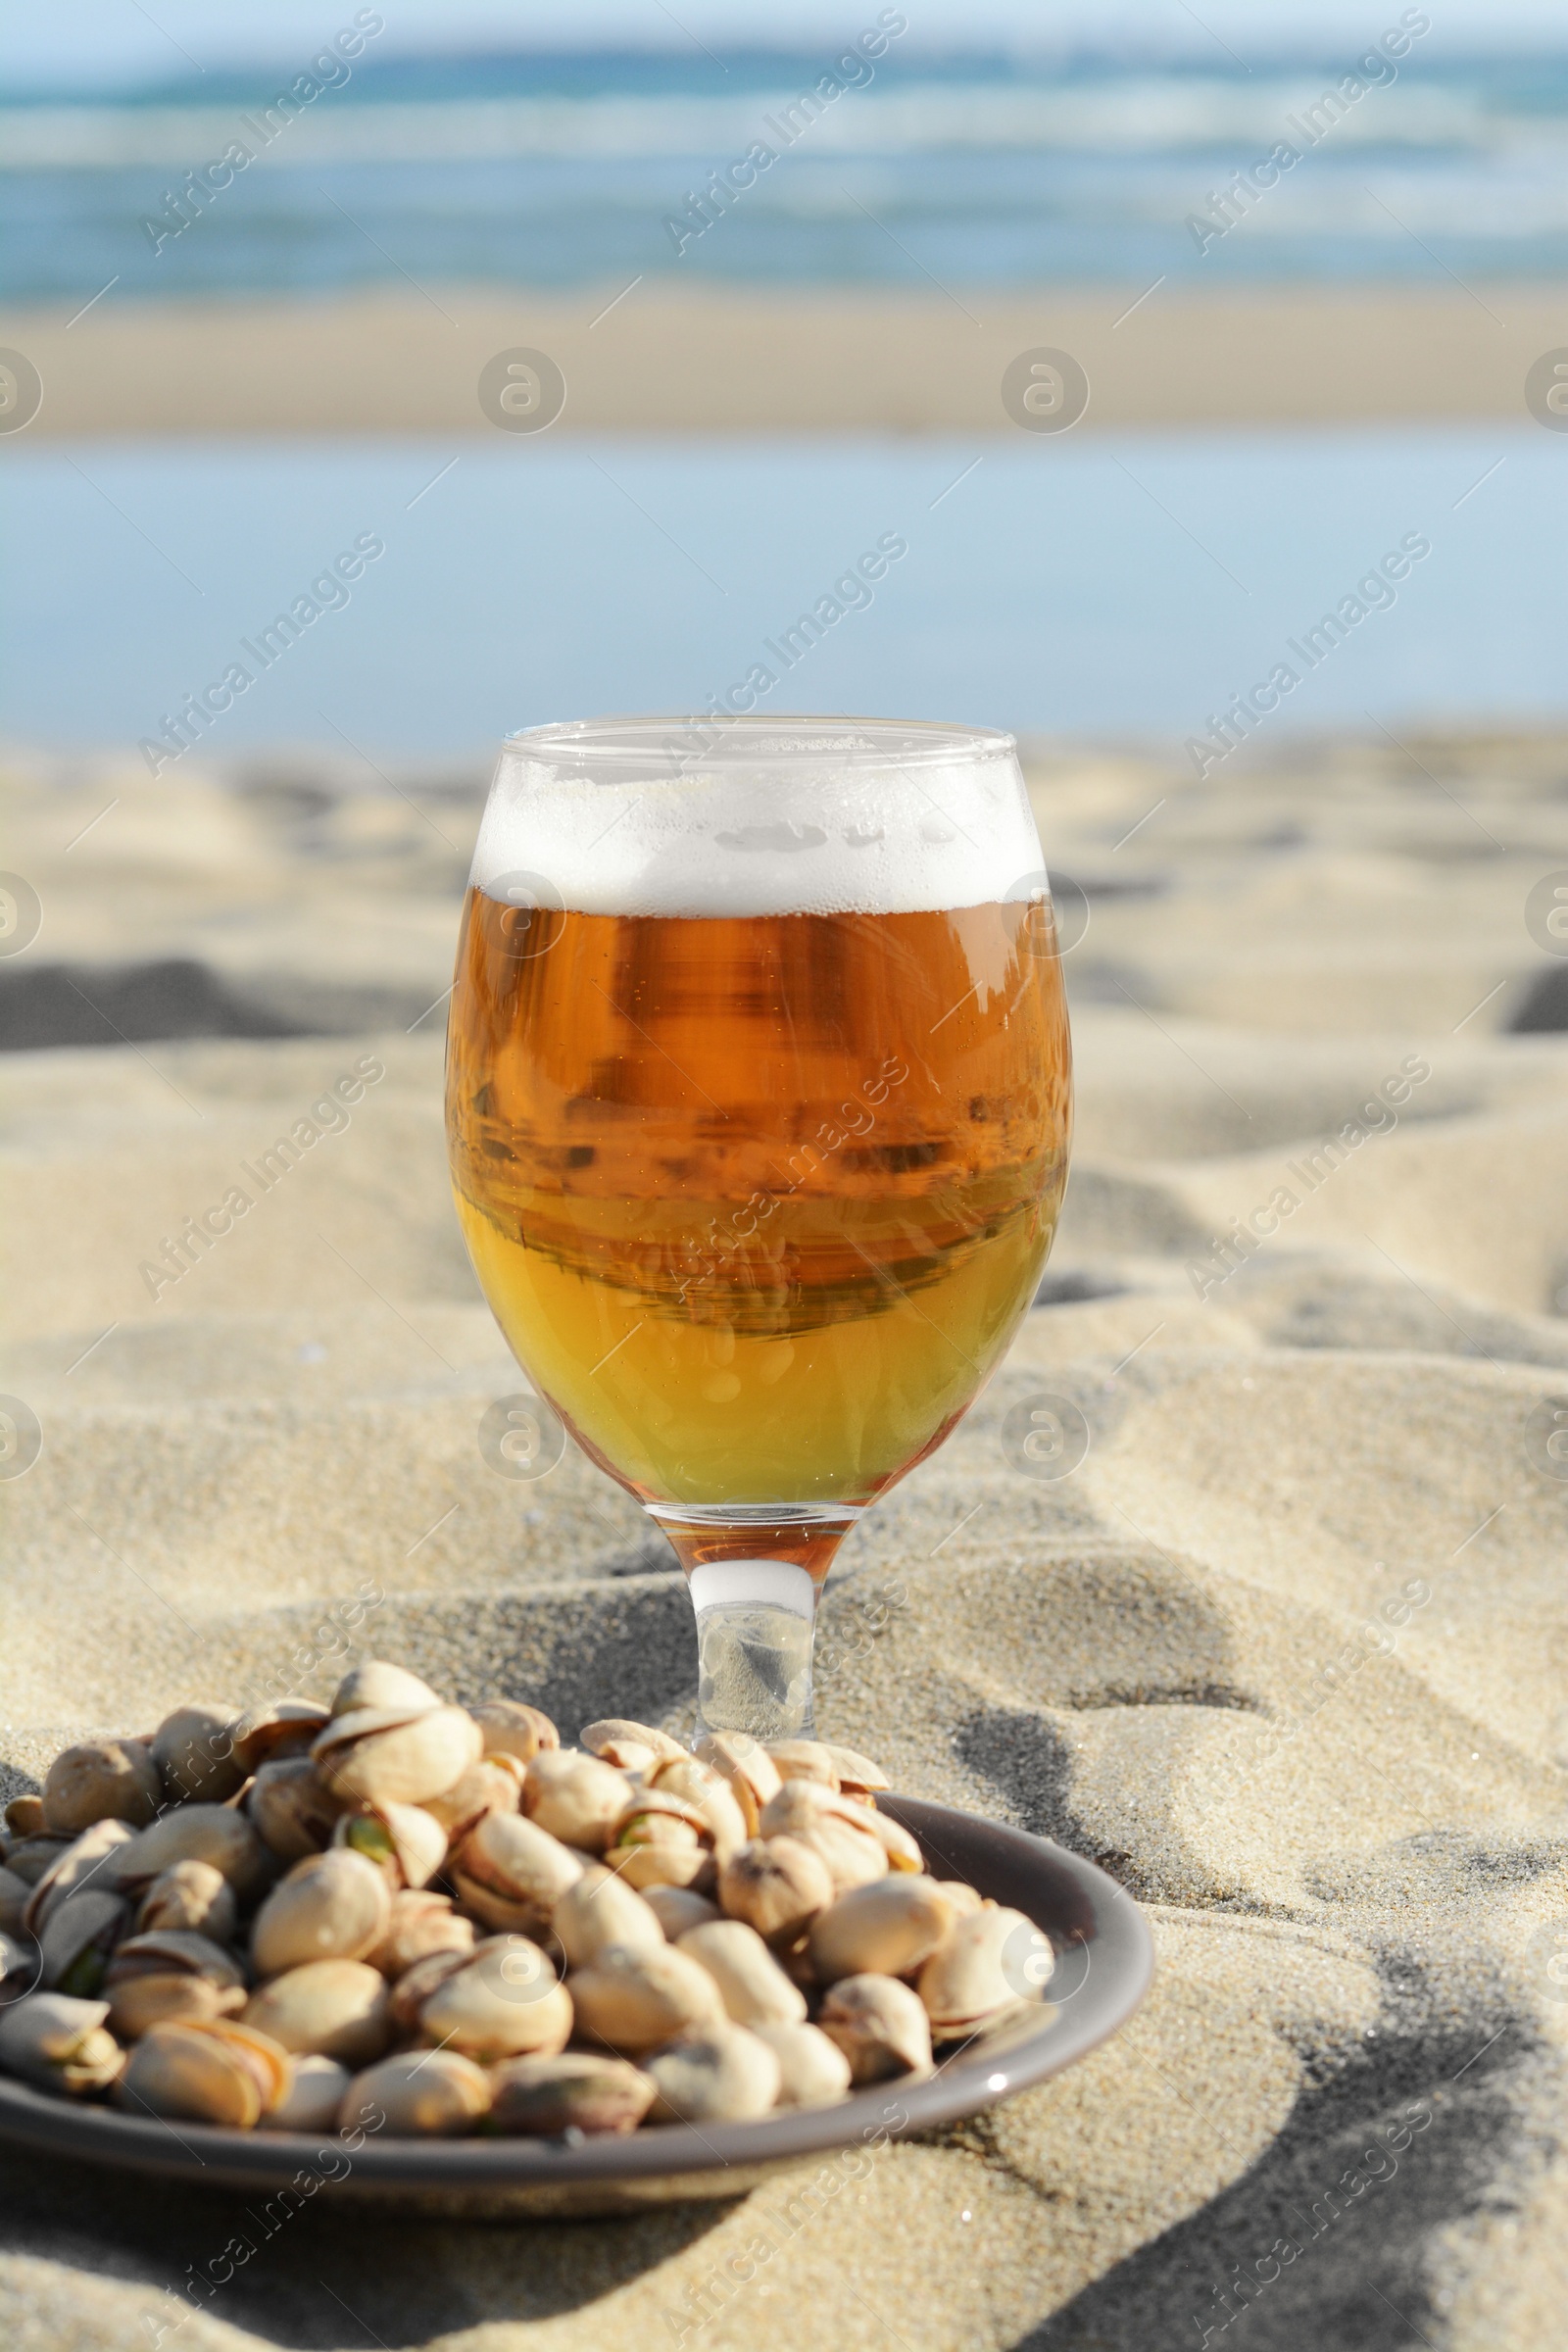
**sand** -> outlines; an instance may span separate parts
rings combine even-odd
[[[565,404],[554,431],[1018,431],[1001,397],[1003,372],[1021,352],[1065,350],[1087,373],[1091,397],[1080,427],[1496,418],[1523,422],[1525,371],[1563,340],[1563,289],[1550,284],[1488,285],[1486,300],[1455,283],[1350,288],[1176,285],[1045,288],[1026,294],[990,288],[801,292],[644,279],[576,293],[483,288],[335,294],[318,300],[129,303],[113,291],[73,319],[70,305],[6,310],[0,341],[30,359],[45,390],[27,440],[128,433],[494,432],[478,402],[479,371],[499,352],[542,349],[565,377]]]
[[[966,2127],[892,2150],[741,2288],[704,2287],[756,2233],[755,2200],[573,2226],[482,2228],[305,2213],[175,2333],[167,2295],[227,2239],[230,2206],[0,2151],[0,2314],[8,2352],[394,2346],[487,2352],[1022,2347],[1137,2352],[1183,2344],[1536,2352],[1559,2339],[1568,2277],[1568,1999],[1547,1964],[1568,1942],[1568,1483],[1547,1475],[1528,1416],[1568,1385],[1568,1038],[1540,1027],[1552,963],[1524,925],[1530,886],[1568,859],[1562,742],[1410,740],[1428,773],[1388,748],[1330,742],[1197,784],[1159,758],[1035,746],[1030,764],[1049,857],[1089,888],[1091,922],[1068,961],[1081,1073],[1076,1171],[1043,1303],[959,1433],[857,1534],[828,1597],[823,1728],[884,1758],[901,1786],[1004,1816],[1100,1859],[1147,1905],[1160,1954],[1154,1993],[1127,2033],[1065,2077]],[[44,1453],[7,1486],[0,1780],[27,1788],[53,1747],[87,1728],[138,1728],[192,1690],[241,1700],[278,1675],[324,1695],[342,1662],[341,1605],[374,1595],[357,1642],[459,1691],[537,1697],[571,1731],[594,1712],[680,1710],[694,1682],[685,1592],[634,1507],[575,1455],[537,1487],[496,1480],[474,1441],[484,1405],[520,1385],[465,1267],[444,1184],[438,1008],[481,778],[409,770],[371,799],[326,762],[147,779],[109,759],[84,767],[15,763],[7,855],[44,899],[40,939],[0,972],[7,1035],[91,1038],[5,1055],[8,1332],[0,1382],[40,1416]],[[230,1236],[154,1301],[138,1265],[365,1056],[385,1073]],[[1057,1484],[1010,1468],[999,1433],[1010,1406],[1047,1396],[1074,1403],[1092,1432],[1086,1459]],[[1313,1185],[1307,1160],[1412,1060],[1428,1073]],[[1215,1240],[1292,1186],[1300,1204],[1225,1276]],[[84,1029],[77,987],[126,1033]]]

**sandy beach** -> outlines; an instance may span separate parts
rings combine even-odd
[[[542,349],[565,377],[565,403],[554,431],[1018,431],[1000,394],[1004,370],[1023,352],[1062,349],[1080,364],[1091,388],[1081,428],[1524,417],[1526,370],[1563,339],[1563,288],[1530,283],[1489,287],[1485,300],[1461,284],[1201,288],[1164,283],[1013,291],[847,291],[696,287],[641,278],[567,294],[472,288],[340,294],[324,300],[127,301],[112,291],[74,318],[66,309],[7,308],[0,340],[27,356],[43,381],[42,405],[27,431],[30,441],[120,434],[404,432],[491,435],[497,427],[478,405],[479,372],[498,352]]]
[[[1078,882],[1089,919],[1069,957],[1080,1117],[1068,1209],[1043,1294],[1004,1369],[947,1447],[873,1514],[847,1548],[826,1606],[823,1730],[882,1757],[899,1786],[1012,1820],[1101,1860],[1148,1906],[1160,1953],[1155,1991],[1129,2031],[1076,2070],[970,2126],[896,2149],[821,2206],[748,2286],[708,2284],[756,2232],[755,2200],[599,2223],[504,2229],[305,2213],[173,2332],[169,2299],[233,2226],[221,2194],[183,2199],[0,2149],[0,2306],[14,2352],[383,2345],[469,2352],[1034,2347],[1061,2352],[1214,2343],[1543,2352],[1567,2295],[1568,1595],[1561,1565],[1567,1485],[1543,1445],[1543,1399],[1568,1392],[1567,1050],[1559,966],[1526,927],[1529,891],[1568,858],[1561,740],[1407,737],[1297,745],[1195,778],[1172,758],[1034,744],[1027,764],[1050,863]],[[324,1697],[350,1650],[399,1659],[458,1694],[537,1697],[570,1734],[610,1710],[677,1719],[695,1684],[690,1608],[667,1555],[630,1501],[575,1454],[537,1486],[496,1479],[475,1445],[486,1404],[521,1385],[466,1268],[447,1192],[440,1107],[442,999],[483,776],[406,766],[386,790],[303,754],[149,781],[132,759],[11,760],[7,858],[39,892],[43,929],[1,972],[8,1325],[0,1383],[38,1416],[41,1457],[4,1487],[0,1789],[25,1790],[70,1737],[140,1728],[193,1691],[240,1704],[280,1675]],[[143,1267],[346,1071],[366,1090],[220,1244],[153,1297]],[[1092,1432],[1081,1467],[1054,1484],[1010,1468],[999,1433],[1009,1407],[1064,1396]],[[122,328],[106,319],[74,413],[104,429],[90,379]],[[178,423],[173,368],[124,394]]]

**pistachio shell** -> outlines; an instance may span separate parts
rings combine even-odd
[[[172,2023],[203,2023],[235,2015],[246,2005],[244,1984],[221,1986],[200,1976],[172,1971],[136,1975],[107,1987],[110,1998],[109,2026],[121,2041],[131,2044],[158,2026]]]
[[[889,1789],[892,1785],[880,1768],[858,1752],[832,1742],[821,1742],[821,1747],[837,1777],[839,1788],[843,1793],[879,1791]]]
[[[761,1808],[778,1792],[782,1780],[775,1762],[760,1743],[744,1732],[706,1735],[697,1744],[696,1755],[725,1780],[741,1810],[748,1838],[757,1836]]]
[[[24,1913],[32,1890],[26,1882],[6,1868],[0,1866],[0,1934],[15,1936],[23,1934]]]
[[[716,1904],[690,1888],[660,1885],[641,1889],[642,1897],[659,1920],[667,1940],[673,1943],[690,1929],[721,1917]]]
[[[727,1862],[718,1877],[718,1897],[723,1912],[754,1927],[765,1941],[776,1944],[793,1941],[833,1899],[833,1881],[822,1858],[797,1838],[781,1837],[751,1839]]]
[[[333,2128],[352,2078],[348,2069],[334,2060],[318,2055],[302,2054],[293,2058],[291,2084],[277,2105],[259,2118],[259,2129],[315,2133]]]
[[[817,1981],[825,1985],[861,1973],[902,1976],[921,1966],[937,1950],[955,1923],[954,1908],[935,1881],[900,1873],[847,1891],[811,1924],[808,1952]]]
[[[0,2005],[12,2003],[25,1996],[37,1987],[40,1958],[38,1947],[32,1939],[0,1931]]]
[[[327,1788],[309,1754],[274,1758],[261,1764],[245,1800],[246,1812],[271,1854],[289,1863],[325,1849],[346,1801]]]
[[[458,1843],[489,1813],[517,1813],[525,1768],[514,1755],[501,1754],[493,1757],[486,1755],[467,1768],[451,1789],[426,1801],[426,1810],[452,1843]]]
[[[762,1811],[761,1826],[764,1837],[788,1836],[809,1844],[826,1865],[835,1894],[886,1875],[889,1865],[886,1849],[868,1825],[871,1818],[854,1803],[817,1782],[790,1779]]]
[[[10,1838],[20,1840],[34,1838],[45,1833],[44,1809],[41,1795],[29,1792],[13,1797],[5,1805],[4,1816]]]
[[[581,1735],[582,1748],[627,1773],[645,1773],[655,1761],[684,1759],[687,1752],[680,1742],[659,1729],[629,1719],[609,1718],[586,1726]]]
[[[49,1766],[41,1800],[42,1826],[49,1835],[74,1838],[100,1819],[115,1818],[140,1828],[154,1820],[165,1793],[152,1751],[135,1740],[104,1740],[78,1743],[62,1750]]]
[[[918,1874],[924,1872],[924,1859],[918,1842],[907,1830],[881,1810],[862,1809],[864,1829],[882,1845],[889,1871],[904,1874]]]
[[[709,1886],[714,1882],[715,1868],[710,1833],[701,1815],[683,1801],[659,1790],[651,1790],[628,1810],[605,1850],[608,1863],[638,1890],[655,1885]]]
[[[400,2135],[454,2136],[468,2132],[491,2106],[491,2084],[482,2068],[455,2049],[431,2049],[391,2054],[356,2077],[343,2094],[337,2118],[339,2131],[349,2132],[362,2125],[368,2114],[384,2119],[376,2127]]]
[[[829,1748],[823,1743],[812,1740],[789,1740],[765,1742],[766,1747],[782,1781],[803,1780],[823,1786],[837,1793],[840,1782]]]
[[[547,1927],[557,1902],[582,1872],[585,1857],[567,1847],[537,1823],[515,1815],[490,1815],[477,1825],[452,1859],[452,1881],[465,1907],[498,1931],[539,1932]]]
[[[501,1699],[481,1701],[468,1710],[480,1727],[486,1754],[508,1753],[525,1765],[539,1752],[560,1747],[560,1735],[553,1721],[540,1710],[522,1702]]]
[[[219,1945],[229,1940],[235,1930],[238,1905],[232,1888],[215,1865],[193,1859],[174,1864],[151,1883],[142,1898],[135,1921],[137,1935],[163,1930],[184,1931],[204,1936]]]
[[[326,1787],[340,1796],[378,1805],[388,1801],[416,1805],[451,1788],[482,1752],[481,1729],[463,1708],[440,1705],[404,1719],[394,1710],[364,1708],[334,1717],[311,1751]]]
[[[593,1965],[575,1972],[570,1983],[579,2034],[622,2055],[637,2056],[657,2048],[682,2033],[724,2021],[722,1998],[711,1976],[690,1956],[668,1947],[634,1953],[612,1945],[600,1953]]]
[[[745,1842],[748,1833],[745,1813],[724,1777],[700,1759],[684,1754],[674,1760],[658,1762],[648,1780],[652,1791],[673,1793],[686,1801],[705,1822],[720,1865]]]
[[[120,1889],[122,1862],[138,1835],[118,1819],[105,1819],[93,1824],[70,1844],[55,1849],[53,1859],[34,1884],[24,1911],[24,1927],[28,1934],[40,1936],[51,1914],[66,1901],[90,1887],[112,1891]]]
[[[530,2053],[555,2054],[564,2046],[573,2026],[573,1997],[538,1946],[522,1936],[504,1936],[481,1944],[468,1964],[445,1978],[419,2010],[419,2032],[423,2039],[484,2062]]]
[[[88,2095],[108,2085],[120,2072],[122,2054],[103,2025],[109,2010],[104,2001],[74,1998],[58,1992],[35,1992],[0,2010],[0,2067],[35,2086],[72,2095]]]
[[[697,2124],[751,2120],[766,2114],[773,2106],[780,2090],[781,2069],[777,2055],[767,2043],[739,2025],[725,2023],[676,2039],[648,2060],[646,2070],[656,2084],[656,2097],[649,2115],[650,2124],[684,2123]]]
[[[465,1949],[455,1947],[428,1953],[412,1963],[391,1984],[390,2013],[395,2033],[403,2036],[414,2036],[418,2031],[419,2013],[424,2002],[446,1979],[469,1964],[477,1947]]]
[[[1050,1939],[1020,1912],[992,1904],[956,1921],[948,1937],[922,1967],[917,1987],[937,2040],[959,2039],[994,2024],[1025,2003],[1041,2000],[1055,1960]]]
[[[41,1984],[45,1988],[89,1998],[96,1997],[102,1985],[109,1951],[129,1921],[128,1905],[116,1894],[96,1886],[74,1893],[51,1911],[38,1938]]]
[[[916,1992],[895,1978],[874,1974],[858,1974],[832,1986],[824,1997],[818,2021],[822,2032],[839,2047],[849,2063],[853,2083],[860,2085],[904,2075],[922,2076],[932,2072],[930,2020]]]
[[[948,1898],[956,1917],[965,1917],[982,1908],[983,1899],[974,1887],[963,1882],[940,1880],[934,1882]]]
[[[286,2053],[268,2037],[216,2022],[156,2025],[141,2039],[127,2061],[117,2093],[120,2104],[156,2115],[249,2130],[286,2093],[291,2071]]]
[[[244,1711],[229,1728],[232,1752],[245,1777],[253,1776],[267,1763],[307,1755],[314,1741],[328,1720],[327,1710],[314,1701],[292,1699],[266,1703]]]
[[[809,2109],[837,2103],[851,2088],[851,2068],[843,2052],[817,2026],[803,2023],[754,2025],[752,2031],[772,2049],[780,2064],[781,2083],[776,2105],[781,2109]]]
[[[594,2053],[567,2051],[556,2056],[514,2058],[495,2067],[491,2074],[492,2104],[488,2125],[500,2132],[551,2136],[572,2130],[588,2133],[623,2133],[634,2130],[644,2118],[656,2092],[651,2077],[623,2060]]]
[[[666,1939],[658,1917],[641,1895],[614,1871],[591,1862],[556,1903],[551,1924],[571,1968],[588,1966],[607,1948],[614,1944],[635,1952],[664,1947]]]
[[[446,1860],[448,1841],[446,1831],[426,1808],[387,1801],[341,1814],[333,1830],[333,1846],[357,1853],[380,1871],[392,1892],[425,1886]]]
[[[361,1956],[392,1982],[402,1977],[417,1961],[437,1953],[470,1954],[475,1940],[472,1922],[456,1914],[449,1896],[427,1889],[402,1891],[392,1895],[388,1927],[376,1946]]]
[[[634,1790],[627,1777],[597,1758],[572,1750],[540,1751],[529,1763],[521,1796],[521,1813],[564,1842],[589,1852],[602,1853],[632,1801]]]
[[[379,1973],[358,1960],[331,1958],[313,1961],[272,1979],[251,1997],[240,2022],[269,2035],[286,2050],[330,2056],[352,2068],[367,2066],[384,2052],[390,2030],[387,1984]]]
[[[296,1864],[268,1896],[255,1919],[250,1944],[257,1974],[265,1981],[318,1960],[359,1960],[380,1943],[391,1919],[391,1894],[383,1875],[360,1853],[336,1848]]]
[[[9,1846],[6,1855],[6,1868],[12,1875],[21,1879],[30,1887],[35,1886],[70,1849],[73,1840],[42,1836],[22,1838]]]
[[[175,1807],[134,1837],[117,1857],[114,1866],[119,1885],[138,1893],[176,1862],[192,1859],[210,1862],[227,1880],[242,1903],[260,1892],[273,1875],[275,1864],[247,1815],[224,1805],[198,1802]]]
[[[118,1945],[110,1961],[106,1983],[111,1986],[145,1975],[178,1973],[226,1988],[245,1984],[244,1969],[231,1953],[201,1934],[179,1930],[154,1930],[128,1937]]]
[[[357,1666],[340,1682],[329,1708],[333,1718],[366,1708],[402,1710],[405,1715],[442,1705],[440,1695],[421,1680],[406,1670],[383,1661],[369,1659]]]
[[[677,1948],[698,1961],[713,1978],[731,2021],[746,2026],[803,2022],[808,2011],[805,1995],[785,1975],[756,1930],[739,1920],[723,1919],[694,1929],[683,1936]]]
[[[176,1801],[195,1800],[221,1803],[240,1788],[249,1775],[234,1753],[232,1731],[235,1710],[226,1705],[192,1702],[175,1709],[160,1724],[152,1742],[152,1753],[170,1796]]]

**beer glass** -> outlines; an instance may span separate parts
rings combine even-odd
[[[865,1509],[944,1441],[1001,1359],[1034,1294],[1065,1188],[1071,1113],[1069,1035],[1051,896],[1010,735],[887,719],[612,718],[536,727],[506,742],[482,821],[462,926],[448,1038],[448,1123],[457,1209],[483,1291],[515,1356],[587,1454],[633,1494],[666,1534],[688,1579],[697,1620],[700,1726],[772,1737],[810,1731],[814,1612],[835,1551]]]

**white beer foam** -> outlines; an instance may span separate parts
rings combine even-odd
[[[563,772],[564,762],[531,755],[523,738],[506,746],[482,821],[471,875],[474,885],[500,897],[510,876],[540,885],[539,900],[591,914],[686,916],[938,910],[1029,897],[1043,886],[1043,856],[1032,812],[1010,746],[985,756],[903,765],[819,759],[808,769],[746,765],[732,754],[709,768],[591,782]]]

